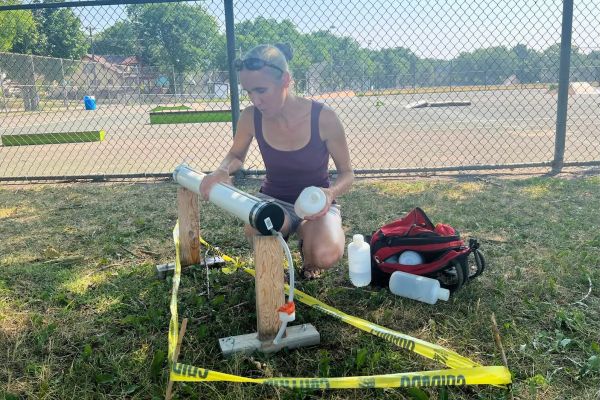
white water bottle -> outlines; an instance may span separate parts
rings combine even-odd
[[[320,188],[313,186],[307,187],[301,192],[294,205],[294,209],[297,215],[301,218],[319,213],[325,207],[327,199],[325,193]]]
[[[391,274],[389,285],[390,291],[394,294],[430,304],[435,304],[438,299],[446,301],[449,299],[450,290],[440,287],[440,282],[435,279],[408,273],[401,271],[397,271]]]
[[[353,237],[353,241],[348,246],[348,254],[349,274],[352,284],[357,287],[367,286],[371,280],[371,264],[370,245],[364,241],[364,236],[360,234],[356,234]]]

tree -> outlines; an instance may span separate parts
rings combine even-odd
[[[285,20],[278,22],[274,19],[267,19],[263,17],[259,17],[252,21],[246,21],[236,24],[235,28],[236,38],[236,44],[241,51],[242,55],[256,45],[263,44],[290,43],[294,49],[295,53],[298,53],[299,48],[302,44],[301,34],[291,20]]]
[[[515,54],[511,52],[504,46],[489,47],[491,48],[478,49],[471,53],[471,57],[473,60],[475,69],[472,74],[475,84],[499,84],[503,82],[515,72],[517,63]]]
[[[307,71],[310,65],[310,61],[302,35],[290,20],[284,20],[279,22],[274,19],[267,19],[263,17],[259,17],[252,21],[246,21],[236,24],[235,28],[236,36],[236,45],[241,53],[236,56],[242,56],[253,47],[260,44],[264,44],[289,43],[292,47],[294,54],[289,66],[297,86],[302,90],[304,90]]]
[[[26,53],[30,53],[36,48],[39,37],[33,15],[30,11],[24,10],[15,10],[11,11],[0,12],[0,51],[5,52]],[[0,73],[5,73],[9,79],[17,81],[22,85],[22,89],[24,105],[26,110],[37,110],[39,107],[39,97],[36,89],[34,72],[30,57],[25,56],[18,54],[0,57]],[[16,2],[6,2],[0,1],[0,4],[16,4]]]
[[[560,57],[560,43],[557,43],[550,46],[542,52],[540,59],[541,75],[541,80],[548,82],[557,82],[558,80],[559,67]]]
[[[369,52],[361,48],[359,43],[355,39],[348,37],[339,37],[333,34],[330,31],[326,30],[311,33],[303,36],[304,47],[307,53],[309,61],[311,65],[320,66],[321,74],[321,81],[325,84],[321,89],[328,90],[338,90],[362,87],[368,85],[366,77],[373,71],[373,64],[369,57]]]
[[[216,58],[219,46],[223,43],[219,38],[218,24],[214,17],[208,14],[202,6],[183,3],[169,4],[148,4],[128,6],[127,10],[131,23],[139,26],[137,38],[140,42],[142,57],[147,63],[164,66],[172,66],[176,72],[181,73],[199,68],[205,70],[215,65]]]
[[[36,52],[37,54],[51,57],[73,59],[80,59],[86,52],[89,45],[82,29],[82,25],[78,16],[69,8],[47,8],[36,11],[35,15],[35,19],[39,27],[41,37],[39,49]]]
[[[588,55],[588,59],[592,76],[591,80],[598,82],[600,82],[600,51],[596,50],[594,50]]]
[[[540,55],[533,49],[529,49],[526,45],[518,44],[512,49],[517,61],[517,76],[522,83],[528,83],[540,81]]]
[[[31,11],[25,10],[14,10],[8,11],[0,12],[0,52],[7,52],[30,53],[35,47],[38,40],[38,31]],[[17,2],[0,0],[0,5],[14,4],[18,4]]]
[[[117,21],[116,23],[94,36],[94,50],[96,54],[107,54],[127,56],[132,55],[137,55],[141,50],[142,44],[138,42],[136,26],[129,21]]]
[[[404,85],[413,85],[417,58],[413,52],[409,49],[401,47],[382,49],[374,54],[374,60],[376,64],[376,73],[377,77],[376,86],[379,88],[387,88],[396,87]]]

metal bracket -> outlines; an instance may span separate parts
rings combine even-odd
[[[168,263],[166,264],[161,264],[156,266],[157,278],[163,280],[161,279],[165,279],[168,273],[175,270],[175,263]],[[225,260],[221,257],[217,256],[207,257],[204,260],[201,265],[205,265],[207,267],[219,267],[225,264]]]

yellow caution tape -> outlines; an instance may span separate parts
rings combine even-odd
[[[325,378],[279,378],[257,379],[222,373],[177,362],[174,358],[178,335],[177,295],[180,282],[181,267],[180,256],[179,227],[178,221],[173,231],[176,253],[176,263],[170,307],[171,315],[169,330],[169,344],[168,351],[170,367],[170,378],[174,381],[223,381],[262,384],[281,387],[325,389],[364,388],[422,387],[429,386],[476,385],[482,384],[495,385],[511,384],[510,372],[506,367],[500,366],[485,367],[469,359],[442,347],[398,332],[342,312],[296,289],[295,298],[299,301],[360,329],[389,341],[405,349],[442,363],[452,369],[380,375],[353,377]],[[253,269],[245,267],[240,261],[228,256],[201,239],[200,243],[216,252],[226,261],[235,265],[226,272],[230,273],[240,268],[251,275],[255,273]],[[290,289],[286,284],[286,292]]]
[[[177,303],[178,291],[180,283],[181,269],[180,252],[179,229],[179,221],[177,221],[173,231],[173,239],[175,244],[176,252],[175,269],[173,277],[173,283],[170,307],[171,317],[169,327],[168,354],[168,359],[170,364],[174,363],[175,351],[177,344],[179,331],[178,322],[178,316]]]
[[[424,387],[429,386],[458,386],[488,384],[503,384],[510,383],[510,372],[504,367],[497,366],[441,370],[366,376],[326,378],[263,378],[257,379],[222,373],[179,363],[176,363],[171,370],[171,379],[178,381],[191,381],[195,382],[210,381],[225,381],[232,382],[262,384],[280,387],[314,389],[337,389],[370,388]]]
[[[481,365],[471,360],[445,348],[395,331],[357,317],[351,316],[326,304],[311,296],[295,288],[295,299],[357,328],[382,338],[395,344],[407,350],[412,351],[425,357],[442,363],[450,368],[467,368],[480,367]],[[233,260],[231,257],[227,256],[212,246],[202,239],[200,239],[201,244],[218,252],[223,259]],[[247,273],[254,276],[255,270],[245,267],[240,267]],[[289,286],[285,285],[286,292],[289,292]]]

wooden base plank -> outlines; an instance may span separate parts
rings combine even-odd
[[[219,345],[224,356],[228,356],[239,353],[243,353],[247,354],[255,351],[259,351],[265,353],[271,353],[276,352],[284,348],[292,349],[302,347],[317,345],[320,343],[320,334],[312,324],[301,324],[303,325],[289,326],[286,329],[286,335],[281,340],[279,344],[275,345],[270,341],[260,341],[256,333],[227,337],[219,339]]]

